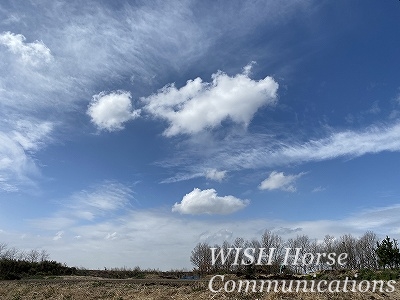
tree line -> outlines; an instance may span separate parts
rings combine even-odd
[[[136,278],[144,278],[145,271],[142,271],[138,266],[132,269],[124,267],[125,268],[116,268],[100,270],[88,270],[84,268],[69,267],[67,265],[50,259],[49,253],[45,250],[40,250],[36,249],[21,251],[14,247],[9,247],[4,243],[0,243],[0,280],[15,280],[25,278],[43,278],[47,276],[61,276],[65,275],[88,276],[117,279]]]
[[[11,280],[20,279],[26,277],[30,277],[50,275],[69,275],[73,274],[75,268],[70,268],[65,265],[58,262],[49,260],[50,256],[46,250],[42,250],[34,249],[26,251],[21,251],[14,247],[8,247],[5,243],[0,243],[0,280]]]
[[[231,243],[225,241],[220,245],[210,245],[206,242],[198,243],[191,252],[190,260],[195,268],[200,274],[219,273],[245,273],[259,271],[269,274],[284,272],[297,273],[301,274],[327,270],[352,269],[356,270],[365,269],[375,270],[381,268],[399,268],[400,264],[400,253],[397,241],[392,240],[388,237],[380,242],[376,234],[369,230],[360,237],[355,237],[350,234],[346,234],[336,238],[327,234],[321,242],[316,239],[312,239],[306,235],[298,235],[297,237],[284,240],[281,236],[270,231],[266,230],[259,239],[248,240],[238,237]],[[318,264],[303,264],[293,265],[287,264],[283,265],[288,248],[294,249],[299,248],[299,258],[308,259],[312,254],[323,253],[335,253],[338,255],[342,253],[347,253],[346,262],[345,266],[335,263],[330,263],[327,257],[322,257]],[[250,264],[240,264],[236,263],[247,259],[243,252],[237,253],[233,251],[229,251],[229,248],[236,249],[252,248],[257,249],[265,248],[266,249],[275,248],[272,254],[273,257],[263,257],[264,262],[261,266],[254,263]],[[221,260],[215,260],[213,265],[211,248],[214,248],[214,255],[222,250],[227,256],[224,264]],[[268,265],[265,260],[269,260]]]

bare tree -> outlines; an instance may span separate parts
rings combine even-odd
[[[349,269],[359,269],[363,268],[374,269],[378,268],[378,258],[376,253],[377,245],[377,238],[376,234],[370,231],[366,232],[363,236],[357,238],[349,234],[344,235],[336,239],[332,236],[326,235],[321,243],[315,239],[311,239],[306,235],[299,235],[295,238],[291,238],[284,242],[282,238],[278,235],[266,230],[262,235],[260,240],[255,240],[247,241],[239,237],[231,244],[226,241],[220,246],[218,245],[214,246],[216,249],[215,253],[223,252],[225,263],[217,259],[213,267],[212,260],[211,249],[207,243],[200,243],[192,250],[191,261],[201,274],[222,271],[226,273],[231,272],[240,272],[252,270],[273,273],[277,273],[285,259],[286,252],[285,248],[291,248],[286,268],[294,272],[301,273],[314,272],[319,270],[338,269],[346,268]],[[245,248],[254,248],[254,259],[258,259],[260,252],[260,248],[264,248],[263,256],[261,261],[262,267],[255,265],[248,265],[252,258],[244,254]],[[347,253],[346,265],[340,265],[337,258],[343,253]],[[0,254],[4,255],[6,252],[11,257],[13,252],[9,249],[4,252],[5,246],[0,249]],[[293,261],[296,256],[298,257],[297,265],[292,265]],[[274,247],[273,257],[269,257],[270,251]],[[336,258],[333,263],[331,253],[336,254]],[[44,252],[42,257],[48,258],[47,252]],[[272,261],[272,265],[266,264]],[[30,257],[32,257],[32,252],[30,252]],[[229,251],[230,247],[233,251]]]
[[[19,250],[14,247],[11,248],[5,249],[3,256],[4,259],[13,260],[17,259],[19,254]]]
[[[225,267],[222,263],[222,260],[217,259],[211,267],[212,272],[217,273]],[[215,248],[215,253],[219,253],[221,251],[222,247],[219,245],[217,244],[212,247]],[[212,257],[211,260],[212,261]],[[212,262],[210,263],[212,264]]]
[[[321,253],[325,253],[327,254],[332,253],[336,253],[337,249],[337,246],[335,237],[330,235],[325,235],[321,245],[320,244],[320,249]],[[321,268],[319,269],[326,270],[331,269],[334,267],[332,265],[328,265],[328,259],[326,255],[322,257],[321,258]]]
[[[272,264],[271,266],[266,266],[265,268],[267,272],[272,273],[277,273],[279,270],[281,263],[283,262],[284,256],[283,249],[284,251],[284,244],[283,240],[280,235],[275,234],[268,230],[265,230],[262,236],[261,237],[261,246],[266,249],[265,250],[267,255],[269,254],[269,249],[275,248],[275,251],[273,253],[273,257],[271,258]],[[269,257],[267,257],[263,259],[263,263],[266,263],[268,261]]]
[[[224,253],[225,253],[227,257],[225,262],[223,266],[222,264],[222,270],[226,273],[228,273],[233,270],[231,269],[233,268],[232,266],[234,262],[235,256],[234,258],[234,253],[229,251],[228,248],[232,248],[234,246],[230,245],[227,241],[224,241],[221,248]],[[229,255],[226,254],[230,253],[229,254]]]
[[[350,234],[347,234],[340,237],[337,243],[337,250],[335,251],[337,255],[338,255],[342,253],[347,253],[347,262],[346,266],[342,266],[342,267],[337,264],[336,263],[336,268],[342,268],[357,269],[359,266],[359,259],[357,251],[357,239]]]
[[[196,267],[201,275],[209,273],[211,271],[212,265],[211,253],[210,246],[206,243],[198,243],[193,250],[192,250],[190,259],[192,264]]]
[[[7,249],[7,245],[4,243],[0,243],[0,259],[3,259],[3,255],[4,256]]]
[[[324,269],[323,264],[324,263],[321,259],[321,257],[320,257],[317,265],[317,253],[323,253],[323,244],[318,242],[315,238],[314,240],[312,240],[309,246],[309,250],[314,256],[314,260],[308,267],[308,271],[314,272],[317,271]]]
[[[40,252],[39,256],[39,260],[42,262],[44,261],[48,261],[50,257],[50,255],[46,250],[42,249]]]
[[[34,249],[30,250],[30,251],[26,253],[26,260],[29,262],[34,263],[32,262],[37,262],[39,261],[40,253],[37,249]]]
[[[296,248],[300,249],[298,257],[299,260],[294,264],[291,261],[289,267],[290,268],[295,272],[298,273],[306,273],[308,269],[308,265],[302,263],[303,259],[306,259],[305,254],[306,253],[310,252],[310,248],[311,242],[310,238],[306,235],[298,235],[295,239],[291,238],[286,242],[286,247],[291,249],[294,253],[295,250],[297,252]],[[291,254],[293,255],[291,256],[295,258],[295,254]]]
[[[238,256],[237,264],[235,265],[233,265],[234,270],[240,272],[244,270],[244,266],[241,263],[241,262],[243,258],[243,251],[239,251]],[[237,238],[236,238],[233,244],[233,248],[239,248],[243,249],[245,246],[245,241],[243,238],[239,237]]]
[[[376,249],[377,242],[378,240],[376,234],[370,231],[368,231],[362,236],[358,239],[357,244],[357,252],[359,257],[359,261],[360,263],[359,268],[377,269],[378,267]]]

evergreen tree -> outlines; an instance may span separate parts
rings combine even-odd
[[[378,257],[378,262],[381,267],[386,268],[386,267],[391,268],[399,267],[400,263],[400,253],[397,242],[395,239],[392,240],[387,236],[381,243],[377,242],[377,246],[376,253]]]

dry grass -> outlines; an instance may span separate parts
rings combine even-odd
[[[207,283],[190,283],[183,285],[172,282],[170,283],[164,283],[147,281],[142,283],[125,281],[112,281],[89,278],[85,280],[53,280],[31,281],[0,281],[0,300],[39,300],[43,299],[70,300],[86,300],[97,299],[124,300],[131,299],[154,300],[159,300],[172,299],[176,300],[201,299],[248,300],[252,299],[279,300],[345,300],[349,299],[362,300],[396,300],[400,299],[400,284],[396,283],[396,291],[392,293],[339,293],[335,294],[329,293],[266,293],[260,294],[254,293],[244,294],[232,293],[228,294],[220,293],[214,294],[207,290]]]

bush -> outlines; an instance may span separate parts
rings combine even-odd
[[[399,269],[395,269],[375,270],[364,269],[359,271],[358,275],[358,279],[363,280],[383,280],[387,281],[391,280],[395,280],[399,279],[400,275],[400,271]]]

